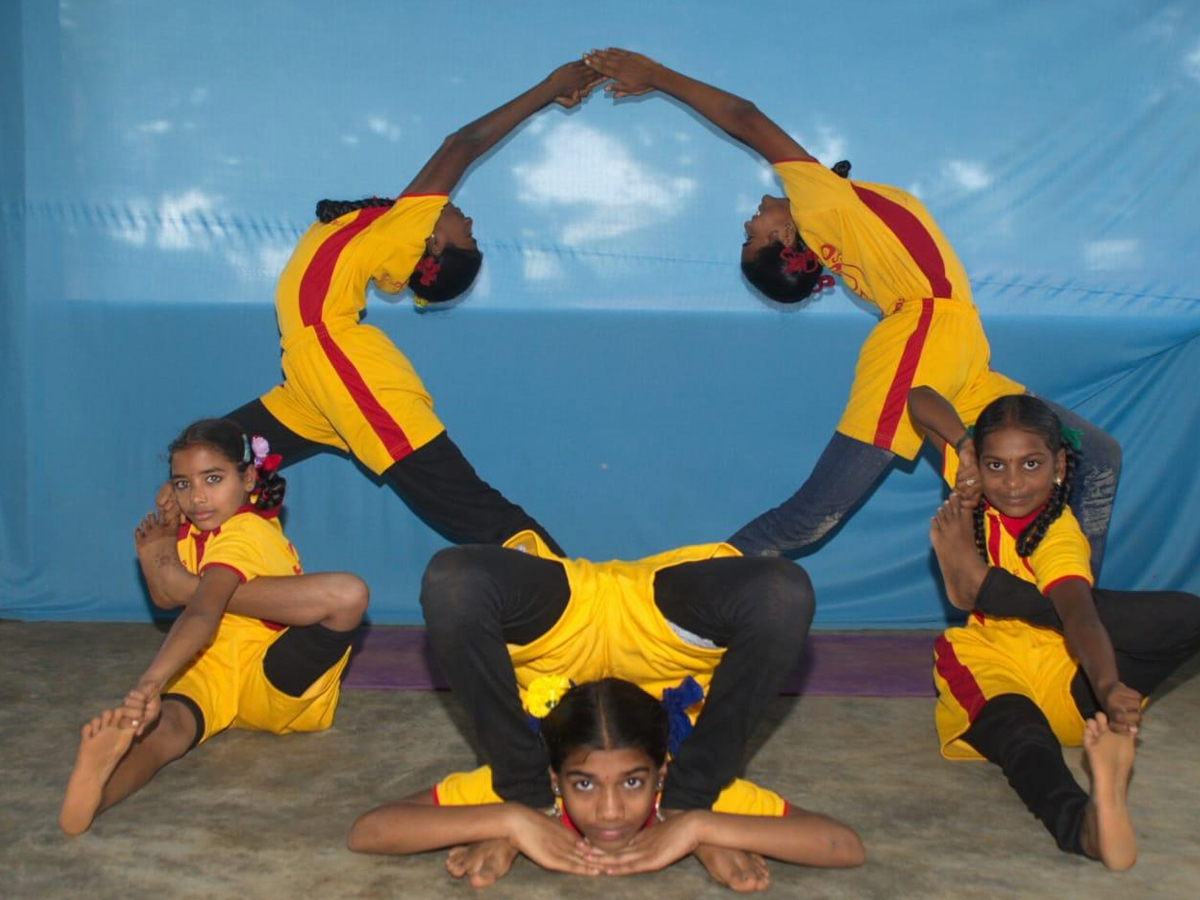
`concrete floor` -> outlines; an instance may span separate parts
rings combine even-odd
[[[55,827],[61,792],[75,754],[78,725],[122,696],[162,639],[153,626],[0,622],[0,746],[7,774],[0,811],[0,896],[13,900],[180,898],[426,898],[474,894],[445,875],[440,852],[407,859],[364,857],[343,849],[348,827],[358,813],[384,800],[431,784],[447,770],[475,764],[449,694],[347,690],[334,728],[324,734],[280,737],[244,732],[227,732],[164,771],[144,790],[99,818],[89,834],[68,840]],[[870,859],[862,869],[829,873],[772,863],[772,894],[777,897],[951,900],[978,898],[1151,898],[1190,900],[1200,896],[1200,855],[1197,851],[1200,799],[1200,661],[1193,661],[1151,706],[1143,731],[1130,801],[1142,853],[1133,871],[1113,876],[1097,864],[1061,854],[991,765],[944,762],[936,750],[930,699],[780,698],[759,735],[747,774],[804,807],[833,814],[860,831]],[[729,897],[689,859],[659,873],[614,881],[555,875],[520,860],[509,876],[486,893],[493,898],[611,897],[618,889],[626,899]],[[1067,751],[1078,773],[1079,751]]]

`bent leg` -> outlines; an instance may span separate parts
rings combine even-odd
[[[1010,784],[1031,813],[1041,821],[1064,852],[1084,853],[1080,837],[1086,814],[1089,796],[1076,782],[1063,758],[1061,747],[1041,709],[1029,698],[1015,694],[1002,694],[986,702],[961,739],[986,758],[999,766]]]
[[[528,645],[554,626],[566,609],[571,591],[561,564],[499,547],[478,545],[443,549],[434,555],[423,577],[420,598],[429,636],[438,661],[455,694],[468,711],[493,773],[493,788],[503,799],[544,808],[554,802],[547,773],[548,759],[539,736],[528,726],[507,644]]]
[[[269,444],[270,452],[281,456],[281,469],[325,449],[331,449],[324,445],[303,437],[287,427],[268,411],[260,399],[256,399],[226,414],[225,417],[238,423],[248,436],[263,436]]]
[[[352,573],[308,573],[297,576],[265,576],[253,579],[239,586],[230,601],[228,610],[233,613],[267,620],[290,626],[322,626],[334,632],[352,632],[361,622],[368,606],[369,590],[361,578]]]
[[[781,505],[762,514],[738,530],[728,541],[746,556],[773,556],[798,552],[820,540],[850,514],[876,483],[895,456],[890,452],[835,432],[809,477],[796,493]]]
[[[786,560],[769,558],[723,558],[681,564],[660,571],[655,578],[655,604],[669,622],[726,650],[715,669],[704,706],[693,731],[682,744],[670,765],[663,793],[663,806],[672,809],[710,808],[721,790],[740,773],[747,742],[769,702],[777,696],[784,679],[798,660],[816,605],[810,580],[802,568]]]
[[[1064,426],[1081,432],[1081,452],[1069,503],[1090,543],[1092,572],[1098,577],[1101,567],[1107,534],[1121,468],[1122,455],[1119,443],[1105,432],[1062,405],[1040,397],[1055,412]]]
[[[481,478],[447,434],[443,432],[390,467],[381,475],[412,510],[428,524],[456,543],[499,545],[522,530],[531,530],[539,534],[555,554],[566,555],[544,528],[518,505],[510,501]]]

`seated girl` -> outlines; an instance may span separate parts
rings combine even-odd
[[[277,522],[285,482],[273,471],[276,461],[259,437],[252,441],[231,420],[202,420],[186,428],[169,447],[170,487],[183,517],[176,534],[181,580],[191,579],[192,592],[155,657],[120,707],[106,710],[86,724],[58,819],[63,831],[74,836],[88,829],[97,815],[143,787],[163,767],[230,726],[279,733],[320,731],[331,725],[340,694],[340,677],[350,654],[351,641],[367,607],[367,588],[359,578],[342,572],[303,577],[298,556]],[[235,600],[234,593],[243,582],[272,575],[298,586],[292,597],[280,589],[277,599]],[[160,543],[164,522],[152,513],[135,532],[139,547],[150,539]],[[139,552],[152,597],[158,602],[158,565]]]
[[[864,859],[863,846],[854,831],[830,818],[796,809],[773,792],[739,779],[724,788],[710,810],[693,809],[667,818],[659,808],[660,792],[668,769],[669,717],[665,706],[636,685],[620,679],[608,678],[571,687],[540,722],[540,733],[548,755],[555,804],[544,810],[502,800],[493,790],[489,767],[449,775],[433,787],[377,808],[355,821],[348,846],[358,852],[405,854],[452,847],[445,866],[454,878],[469,877],[472,886],[484,887],[506,874],[519,852],[542,864],[583,874],[620,874],[641,869],[637,861],[651,858],[660,869],[704,846],[733,848],[747,853],[751,863],[743,871],[729,872],[725,883],[737,890],[763,890],[770,882],[763,856],[803,865],[830,867],[860,866]]]
[[[1061,850],[1098,859],[1110,869],[1124,870],[1135,863],[1137,847],[1126,799],[1144,698],[1200,647],[1200,598],[1179,592],[1118,592],[1094,588],[1088,542],[1066,502],[1076,468],[1075,438],[1045,403],[1029,395],[1006,396],[985,407],[970,433],[947,401],[923,386],[909,393],[909,410],[918,427],[945,444],[947,481],[957,487],[932,521],[931,538],[952,604],[972,612],[965,627],[948,628],[935,644],[936,723],[944,757],[951,759],[987,759],[998,764],[1028,809],[1049,829]],[[1090,765],[1091,791],[1085,792],[1075,781],[1063,759],[1060,747],[1082,744]]]

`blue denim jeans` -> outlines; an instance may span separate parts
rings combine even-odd
[[[869,493],[893,459],[895,454],[835,432],[801,489],[782,504],[760,515],[737,531],[728,541],[746,556],[797,555],[821,539],[851,513]],[[1046,401],[1067,427],[1082,431],[1082,450],[1069,503],[1091,545],[1093,573],[1099,573],[1121,465],[1121,447],[1111,436],[1057,403]]]

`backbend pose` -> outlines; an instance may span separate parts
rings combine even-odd
[[[546,748],[528,726],[525,708],[549,678],[579,683],[609,677],[627,679],[658,698],[691,676],[705,700],[690,736],[681,744],[663,783],[662,810],[666,817],[692,809],[711,809],[721,791],[738,776],[749,735],[799,656],[814,610],[813,590],[805,571],[786,560],[742,557],[724,543],[683,547],[638,561],[597,563],[559,558],[535,533],[526,532],[512,538],[506,547],[466,546],[443,549],[432,558],[422,582],[421,602],[433,648],[456,696],[466,705],[492,772],[492,789],[502,800],[544,810],[553,803]],[[724,884],[750,877],[755,863],[741,850],[701,846],[694,854]],[[641,856],[631,862],[630,872],[662,867],[678,857]],[[537,859],[543,866],[566,867],[561,859]]]
[[[286,465],[324,448],[347,451],[396,490],[416,513],[454,542],[500,543],[520,530],[533,529],[554,545],[547,533],[522,509],[480,479],[435,416],[431,398],[410,363],[381,330],[359,323],[369,282],[392,294],[409,285],[421,304],[441,303],[459,295],[473,283],[482,259],[472,232],[472,221],[447,199],[470,165],[532,114],[554,101],[567,108],[576,105],[599,78],[579,61],[558,67],[547,78],[509,102],[450,135],[396,200],[320,201],[316,221],[303,235],[277,283],[276,308],[282,348],[283,383],[228,415],[250,433],[263,435]]]
[[[676,98],[772,163],[787,197],[764,196],[755,216],[745,224],[747,238],[742,249],[742,269],[749,281],[773,301],[798,302],[833,281],[823,268],[840,278],[845,287],[878,308],[882,317],[861,348],[848,402],[835,433],[806,482],[791,498],[742,527],[729,541],[746,555],[796,553],[820,540],[858,505],[897,455],[912,460],[922,443],[906,412],[906,396],[910,386],[927,384],[949,399],[964,420],[972,422],[984,405],[999,396],[1021,392],[1021,385],[989,369],[989,350],[963,267],[923,205],[911,195],[891,186],[853,182],[823,167],[787,133],[746,100],[680,74],[636,53],[611,48],[586,54],[585,60],[595,71],[615,80],[605,88],[618,97],[658,90]],[[1061,406],[1051,405],[1069,426],[1085,431],[1086,453],[1080,465],[1073,502],[1091,544],[1094,568],[1099,567],[1119,473],[1120,449],[1114,440]]]
[[[865,860],[861,841],[851,829],[829,818],[795,809],[777,794],[739,779],[724,788],[710,810],[694,809],[669,819],[659,816],[659,797],[668,768],[669,713],[662,703],[629,681],[609,678],[572,686],[540,720],[539,733],[547,749],[555,806],[542,812],[517,803],[504,803],[494,791],[489,767],[450,775],[433,787],[367,812],[355,822],[348,839],[352,851],[407,854],[453,846],[445,865],[454,878],[468,877],[473,887],[487,886],[506,874],[520,851],[534,859],[557,856],[591,874],[615,874],[629,869],[652,827],[660,834],[656,843],[674,845],[664,856],[683,856],[703,845],[736,849],[750,855],[751,868],[725,881],[737,890],[763,890],[770,884],[764,856],[804,865],[834,867],[859,865]]]
[[[107,710],[86,724],[58,819],[62,830],[74,836],[86,830],[98,814],[141,788],[163,767],[230,726],[278,733],[320,731],[330,726],[339,699],[341,674],[348,659],[352,637],[367,608],[367,585],[348,574],[302,576],[299,559],[276,519],[285,488],[258,437],[253,445],[237,424],[228,420],[202,420],[187,427],[170,446],[170,484],[187,522],[178,530],[177,551],[194,591],[150,665],[119,707]],[[309,585],[300,595],[277,602],[230,600],[239,585],[262,575]],[[161,531],[164,525],[153,513],[140,524],[134,539],[140,543],[149,530]],[[154,599],[159,596],[153,581],[157,574],[143,566]]]
[[[1180,592],[1123,592],[1094,589],[1088,544],[1066,501],[1077,464],[1074,439],[1045,402],[1028,395],[1004,396],[983,409],[970,434],[951,405],[929,388],[913,390],[908,403],[915,424],[945,447],[947,482],[955,483],[958,467],[975,469],[983,489],[980,499],[953,493],[932,520],[930,535],[952,604],[972,612],[965,627],[948,628],[935,644],[936,722],[943,755],[950,759],[987,759],[997,764],[1029,810],[1042,821],[1062,850],[1101,860],[1109,869],[1126,870],[1136,860],[1136,841],[1125,801],[1143,698],[1200,648],[1200,597]],[[1086,793],[1073,779],[1059,748],[1082,744],[1090,762],[1091,790]]]

